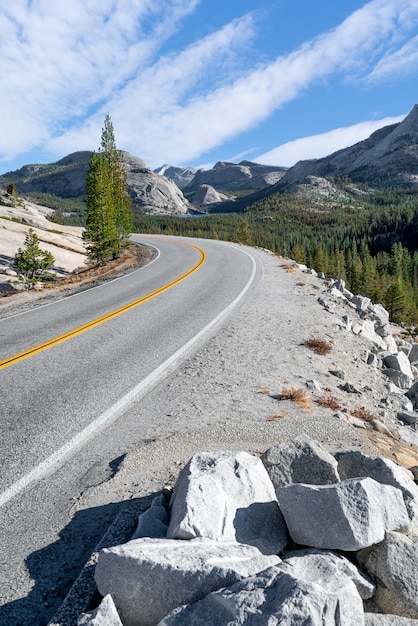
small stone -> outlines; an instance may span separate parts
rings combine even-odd
[[[344,380],[345,378],[345,372],[342,370],[330,370],[329,373],[334,376],[340,379]]]

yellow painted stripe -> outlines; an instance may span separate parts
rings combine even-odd
[[[7,367],[48,349],[79,335],[100,325],[120,315],[157,296],[183,281],[200,268],[206,260],[206,253],[200,248],[191,244],[180,242],[175,242],[182,245],[186,245],[193,248],[199,252],[199,261],[191,268],[186,272],[168,283],[150,293],[119,308],[85,324],[16,355],[12,356],[0,361],[0,370]]]

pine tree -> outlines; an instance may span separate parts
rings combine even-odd
[[[100,263],[104,263],[108,260],[120,256],[121,252],[129,245],[129,235],[133,228],[132,224],[133,218],[131,206],[131,200],[127,191],[126,174],[121,153],[116,148],[113,127],[110,116],[106,115],[103,127],[99,152],[92,155],[87,176],[87,210],[86,227],[83,237],[88,243],[88,252],[90,257]]]
[[[108,163],[103,153],[94,152],[91,157],[87,177],[87,210],[86,225],[83,237],[88,243],[87,250],[91,259],[103,264],[114,256],[117,241],[111,185]]]
[[[247,245],[251,246],[252,244],[252,240],[248,222],[247,218],[243,218],[239,229],[238,229],[236,237],[238,242]]]
[[[384,303],[389,313],[391,320],[396,323],[401,321],[408,316],[407,305],[407,293],[402,281],[398,279],[391,283],[388,288],[384,297]]]
[[[39,246],[39,238],[32,228],[29,228],[25,238],[25,246],[22,250],[20,247],[14,258],[14,265],[18,271],[31,286],[41,280],[46,270],[53,266],[55,260],[53,256],[50,252],[43,250]]]

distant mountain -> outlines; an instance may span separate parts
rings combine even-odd
[[[200,185],[196,190],[191,197],[191,201],[194,206],[202,207],[210,205],[219,204],[230,199],[226,195],[219,192],[216,189],[209,185]]]
[[[198,170],[189,184],[184,191],[195,189],[201,185],[209,185],[218,191],[256,190],[265,188],[276,183],[283,177],[287,170],[287,168],[275,166],[263,165],[247,161],[243,161],[238,164],[227,162],[218,162],[212,169],[206,170]]]
[[[197,169],[192,167],[185,167],[171,166],[166,164],[152,171],[157,174],[164,176],[169,179],[176,183],[177,186],[181,189],[187,185],[188,185],[197,171]]]
[[[301,161],[288,170],[277,186],[278,190],[285,191],[291,190],[308,176],[331,177],[337,178],[345,176],[356,182],[362,182],[371,185],[399,186],[403,187],[418,188],[418,105],[415,105],[411,112],[402,122],[379,129],[367,139],[320,159]]]
[[[0,176],[0,182],[5,186],[14,181],[20,195],[24,195],[33,192],[40,192],[64,198],[86,197],[86,176],[92,152],[82,151],[73,153],[54,163],[43,165],[38,164],[26,165],[19,169]],[[152,214],[183,214],[188,212],[191,207],[176,184],[163,176],[155,174],[144,161],[122,150],[123,159],[126,166],[128,191],[133,200],[134,207]]]

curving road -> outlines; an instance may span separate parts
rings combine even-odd
[[[154,246],[159,254],[150,264],[112,282],[25,313],[0,320],[0,459],[0,623],[7,625],[21,623],[42,624],[48,611],[53,613],[54,601],[48,600],[48,606],[38,606],[39,618],[34,617],[34,607],[42,597],[41,575],[33,572],[33,565],[29,566],[30,577],[40,579],[27,597],[31,584],[22,562],[34,562],[29,558],[45,547],[68,520],[71,499],[78,496],[92,467],[101,462],[101,442],[110,423],[117,426],[117,450],[127,449],[143,436],[140,423],[135,425],[135,431],[124,432],[126,416],[132,403],[140,398],[166,374],[175,371],[176,362],[223,319],[248,290],[256,274],[255,260],[241,248],[214,241],[134,236],[134,240]]]

